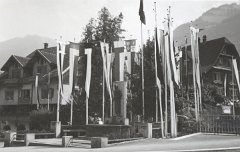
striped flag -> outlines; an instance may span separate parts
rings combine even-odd
[[[196,119],[198,122],[199,118],[199,112],[201,108],[201,83],[200,68],[199,51],[198,41],[198,37],[199,29],[195,29],[194,27],[190,27],[191,41],[192,56],[193,72],[193,78],[194,90],[195,108]]]
[[[75,45],[79,46],[79,44],[71,43],[70,42],[69,58],[69,83],[71,90],[71,94],[73,95],[75,88],[76,81],[77,77],[76,77],[78,65],[79,53],[79,48],[76,48]]]
[[[109,57],[107,57],[109,53],[108,54],[109,48],[109,44],[103,43],[105,42],[100,42],[101,49],[103,62],[103,66],[104,72],[105,80],[109,94],[110,98],[110,101],[112,101],[112,90],[110,84],[111,83],[110,80],[110,73],[108,72],[112,71],[110,69],[112,68],[108,66],[110,66],[112,61],[111,57],[107,58]]]
[[[168,14],[168,16],[169,22],[165,23],[165,35],[164,33],[165,38],[164,43],[165,41],[165,56],[167,76],[167,85],[169,86],[170,92],[169,97],[170,95],[170,109],[171,131],[171,135],[172,137],[176,137],[177,136],[176,115],[175,106],[174,87],[174,83],[178,84],[176,83],[178,82],[177,80],[176,67],[175,58],[175,54],[173,48],[173,32],[172,27],[170,14]]]
[[[62,99],[63,93],[63,64],[65,52],[65,44],[62,42],[58,42],[57,49],[57,66],[58,74],[59,86],[58,84],[59,88],[58,97],[58,101],[63,102],[59,100]]]
[[[161,91],[162,93],[161,84],[164,84],[164,78],[163,71],[162,60],[161,56],[163,55],[160,55],[161,53],[159,49],[158,41],[157,28],[155,28],[155,66],[156,78],[156,82],[158,89],[158,93],[156,93],[156,98],[158,97],[159,104],[160,116],[161,126],[162,130],[161,128],[162,137],[164,137],[163,128],[163,121],[162,104],[162,98]],[[162,36],[161,38],[163,38]],[[163,51],[162,49],[161,51]],[[162,34],[163,36],[163,33]],[[160,40],[161,42],[161,39]],[[157,112],[157,109],[156,110]]]
[[[162,84],[164,83],[163,68],[162,63],[162,59],[160,53],[158,41],[157,28],[155,30],[155,50],[156,54],[155,55],[156,65],[157,77],[157,81],[160,81],[156,84],[160,83]],[[161,87],[159,86],[158,86],[159,88]]]

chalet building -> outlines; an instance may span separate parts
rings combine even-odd
[[[199,38],[199,53],[200,63],[201,67],[200,67],[203,84],[208,83],[214,84],[217,88],[217,93],[220,95],[225,95],[225,91],[224,86],[226,84],[226,96],[230,98],[228,99],[233,99],[233,95],[234,96],[234,100],[238,100],[238,94],[239,96],[238,88],[237,84],[235,80],[235,75],[233,75],[233,73],[232,58],[237,59],[238,67],[239,69],[240,67],[240,59],[239,54],[234,45],[228,39],[224,37],[212,40],[207,41],[207,37],[203,35],[202,43]],[[187,80],[186,73],[188,73],[188,77],[189,83],[192,83],[192,61],[191,46],[186,46],[188,47],[183,47],[183,68],[182,73],[183,75],[182,80],[183,78],[183,83],[186,84]],[[186,72],[186,66],[188,70]],[[224,85],[225,80],[227,81]]]
[[[0,131],[6,124],[10,125],[12,130],[16,130],[16,127],[21,124],[25,125],[28,130],[29,126],[29,113],[33,110],[37,109],[37,97],[35,85],[36,75],[39,75],[39,85],[38,89],[39,93],[39,102],[41,107],[47,108],[49,100],[49,107],[50,111],[55,111],[57,107],[58,93],[58,84],[57,59],[57,47],[48,47],[48,43],[44,43],[44,48],[36,50],[27,56],[23,57],[12,55],[2,67],[0,70],[4,72],[0,75]],[[79,47],[84,47],[80,49],[88,47],[92,47],[88,44],[80,45],[76,43],[66,45],[63,67],[63,82],[64,92],[66,99],[62,99],[66,102],[68,97],[69,97],[69,93],[72,88],[69,88],[69,75],[68,70],[69,63],[70,45],[73,48],[79,49]],[[118,58],[116,59],[119,63],[115,64],[119,67],[120,61],[123,60],[121,63],[130,62],[131,64],[134,57],[134,52],[126,52],[124,55],[124,46],[119,53],[116,53],[119,48],[114,48],[114,53],[118,54]],[[126,44],[129,51],[135,50],[135,40],[130,40]],[[123,67],[121,72],[120,70],[115,68],[116,72],[117,70],[118,77],[114,78],[116,80],[121,81],[119,78],[123,79]],[[84,79],[80,76],[84,76],[78,72],[76,72],[80,75],[77,75],[77,80],[79,80],[74,82],[83,84],[80,81]],[[127,68],[127,72],[131,73],[134,68],[132,66]],[[78,68],[81,72],[81,70],[83,63],[79,63]],[[50,85],[48,85],[49,78],[50,76]],[[121,60],[119,56],[123,56]],[[47,97],[49,92],[49,98]],[[82,53],[80,50],[80,55]]]
[[[50,111],[52,111],[56,108],[58,96],[58,83],[57,66],[56,55],[57,51],[57,47],[48,47],[46,43],[43,49],[36,50],[30,54],[26,57],[22,57],[14,55],[11,56],[3,66],[0,70],[4,71],[0,76],[0,130],[4,125],[9,124],[14,131],[19,124],[24,124],[28,130],[29,126],[29,112],[37,108],[37,98],[35,84],[35,80],[37,73],[39,76],[39,102],[41,107],[47,107],[49,99],[49,106]],[[66,54],[64,60],[64,70],[69,64],[69,44],[66,47]],[[68,84],[68,80],[65,74],[64,80],[65,85],[65,89]],[[50,85],[47,85],[49,74],[50,76]],[[48,97],[48,90],[49,92],[49,98]]]

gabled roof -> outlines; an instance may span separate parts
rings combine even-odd
[[[34,62],[35,56],[40,56],[44,59],[50,64],[55,65],[57,64],[56,58],[56,54],[52,53],[54,52],[49,52],[46,50],[53,50],[55,49],[56,51],[56,47],[51,47],[53,48],[42,49],[36,50],[32,53],[29,55],[27,56],[31,58],[27,64],[25,65],[28,66],[30,65]]]
[[[31,58],[24,57],[13,55],[16,59],[22,66],[23,68],[25,66],[30,59]]]
[[[31,58],[16,56],[17,55],[12,55],[3,66],[1,69],[3,71],[7,70],[8,66],[12,63],[9,62],[11,61],[18,63],[21,67],[23,67],[27,64],[30,59]]]
[[[228,49],[226,50],[231,51],[231,54],[238,57],[239,59],[239,55],[235,47],[227,38],[223,37],[221,38],[220,38],[204,42],[200,43],[199,46],[199,55],[201,68],[202,72],[206,72],[211,69],[211,67],[215,65],[220,54],[224,49]],[[191,46],[187,46],[187,53],[189,58],[192,58],[191,51]]]

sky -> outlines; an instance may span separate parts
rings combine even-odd
[[[141,34],[141,26],[138,13],[140,0],[0,0],[0,41],[4,41],[16,37],[23,37],[27,35],[38,35],[55,39],[59,38],[61,36],[65,41],[81,40],[84,27],[89,21],[91,17],[97,18],[99,10],[104,6],[108,8],[111,14],[115,16],[122,12],[124,16],[122,27],[128,31],[123,35],[127,38],[139,38]],[[143,0],[146,19],[146,25],[143,26],[143,39],[147,39],[148,35],[152,35],[155,24],[154,6],[154,2],[156,2],[157,21],[158,29],[163,27],[162,23],[167,13],[168,6],[171,6],[171,14],[173,18],[173,26],[176,27],[182,24],[198,18],[201,14],[214,7],[217,7],[224,4],[240,3],[240,0]]]

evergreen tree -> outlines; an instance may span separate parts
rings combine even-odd
[[[121,35],[125,30],[121,28],[123,17],[122,12],[117,16],[112,16],[106,7],[103,7],[99,12],[97,19],[91,18],[88,23],[84,29],[83,36],[81,43],[87,44],[88,46],[92,48],[92,67],[91,84],[90,88],[89,109],[89,118],[93,118],[89,120],[89,123],[95,123],[90,120],[95,120],[94,118],[103,116],[102,115],[102,101],[103,67],[102,57],[100,48],[99,41],[105,41],[107,43],[113,44],[113,41],[119,40],[121,37]],[[85,95],[80,96],[78,93],[74,98],[77,102],[74,103],[73,118],[73,124],[85,124]],[[60,115],[63,122],[66,123],[69,121],[70,113],[70,104],[65,107],[62,107]],[[106,101],[105,102],[105,116],[109,116],[109,97],[106,92],[105,97]]]

